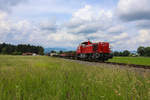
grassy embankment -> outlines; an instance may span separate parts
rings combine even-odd
[[[84,65],[73,62],[67,61],[62,59],[46,57],[32,57],[12,56],[0,56],[0,100],[68,100],[103,100],[101,99],[108,100],[150,100],[150,73],[146,72],[142,74],[137,73],[130,69],[124,69],[107,67],[107,65],[101,65],[99,67],[93,66]]]
[[[150,57],[114,57],[114,58],[109,60],[109,62],[113,62],[122,63],[132,64],[143,65],[149,65],[150,67]]]

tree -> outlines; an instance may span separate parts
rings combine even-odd
[[[38,54],[43,55],[44,54],[44,50],[43,47],[38,46],[37,48]]]
[[[56,53],[56,51],[52,50],[51,53]]]
[[[28,44],[29,45],[24,44],[16,45],[7,44],[3,43],[4,44],[0,44],[0,53],[3,54],[9,54],[13,55],[11,54],[16,55],[20,55],[20,54],[29,52],[32,53],[36,53],[42,55],[44,54],[44,48],[40,46],[32,46]]]
[[[149,56],[150,58],[150,47],[146,47],[144,50],[144,54],[145,52],[144,56]]]
[[[119,52],[119,56],[123,56],[123,52]]]
[[[144,56],[145,54],[145,47],[141,46],[137,49],[137,53],[141,56]]]
[[[123,51],[122,55],[125,56],[129,56],[130,54],[131,53],[127,50]]]
[[[63,53],[62,49],[59,53],[60,54],[62,54]]]
[[[112,54],[115,56],[119,56],[121,54],[117,51],[116,51]]]
[[[7,48],[5,47],[3,47],[1,51],[2,54],[7,54]]]

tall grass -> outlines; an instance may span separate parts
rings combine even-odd
[[[90,66],[64,60],[62,59],[46,57],[32,57],[12,56],[0,56],[0,100],[150,100],[150,74],[148,71],[144,72],[135,72],[134,70],[130,69],[111,68],[110,65]]]

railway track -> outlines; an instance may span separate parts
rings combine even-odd
[[[142,65],[132,64],[123,63],[109,62],[105,62],[91,61],[84,61],[86,62],[92,62],[90,63],[95,62],[104,64],[117,65],[125,66],[137,68],[150,69],[150,66],[146,65]],[[78,61],[82,61],[84,60],[76,60]],[[75,60],[77,59],[73,59],[71,60]],[[68,59],[70,58],[65,58]]]
[[[115,65],[119,65],[131,67],[137,68],[150,69],[150,66],[146,65],[141,65],[131,64],[121,63],[109,62],[104,62],[102,63],[108,64]],[[99,62],[101,63],[103,62]]]

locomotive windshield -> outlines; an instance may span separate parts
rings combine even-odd
[[[80,44],[88,45],[88,42],[84,42]]]

